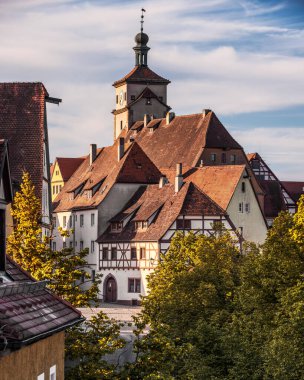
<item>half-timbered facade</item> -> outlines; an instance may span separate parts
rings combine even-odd
[[[291,213],[295,213],[296,209],[296,202],[290,192],[287,186],[284,185],[284,182],[281,182],[258,153],[252,153],[247,155],[248,160],[254,174],[265,193],[264,211],[267,221],[268,225],[271,226],[275,217],[277,217],[280,211],[288,211]]]

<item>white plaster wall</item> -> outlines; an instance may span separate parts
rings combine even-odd
[[[227,211],[232,221],[237,228],[243,227],[243,236],[245,240],[252,241],[256,243],[263,243],[266,237],[267,229],[262,213],[260,209],[251,184],[249,178],[241,178],[238,184],[231,200],[227,209]],[[250,211],[248,214],[245,210],[245,206],[246,202],[250,204]],[[243,213],[239,212],[239,203],[243,202]],[[245,192],[242,192],[242,182],[245,182],[246,190]]]

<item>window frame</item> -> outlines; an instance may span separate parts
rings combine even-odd
[[[137,248],[135,247],[131,247],[130,254],[130,259],[133,260],[137,260]],[[135,252],[135,256],[134,254]]]
[[[140,260],[146,260],[146,247],[140,247]]]
[[[139,278],[135,278],[131,277],[133,278],[128,278],[128,293],[141,293],[141,279]]]
[[[84,214],[80,214],[80,227],[83,227],[84,225]]]
[[[111,247],[111,260],[117,260],[117,247]],[[112,254],[115,252],[115,255]]]
[[[102,260],[104,261],[108,261],[109,257],[109,248],[107,247],[102,247]]]

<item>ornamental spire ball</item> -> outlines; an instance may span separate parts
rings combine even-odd
[[[136,45],[133,49],[135,52],[135,65],[138,66],[147,66],[147,54],[149,49],[150,49],[147,45],[149,39],[148,35],[143,32],[144,15],[145,9],[141,9],[142,13],[141,18],[140,24],[141,22],[141,32],[136,35],[135,38]]]

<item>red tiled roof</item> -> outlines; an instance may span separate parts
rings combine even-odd
[[[42,195],[43,163],[43,146],[44,134],[45,112],[45,96],[49,96],[42,83],[0,83],[0,137],[8,140],[9,146],[9,156],[11,172],[13,178],[21,182],[22,178],[22,174],[24,170],[28,171],[35,186],[37,195],[40,199]]]
[[[22,344],[28,344],[32,341],[43,338],[53,333],[64,329],[72,325],[81,321],[81,313],[68,303],[50,292],[42,283],[37,283],[11,259],[7,258],[7,273],[12,280],[11,282],[0,285],[0,328],[7,339],[9,346],[16,348]]]
[[[149,67],[145,66],[135,66],[128,74],[119,80],[118,80],[113,83],[114,88],[126,82],[128,83],[131,82],[136,82],[155,83],[166,83],[166,84],[170,83],[170,81],[160,76],[150,69]]]
[[[197,165],[204,149],[213,147],[224,148],[243,149],[231,136],[217,118],[215,114],[211,111],[205,116],[200,114],[177,116],[166,126],[166,119],[161,119],[160,123],[153,133],[149,133],[149,128],[142,128],[140,132],[136,135],[136,141],[159,168],[175,168],[176,163],[181,162],[184,167],[192,167]],[[132,127],[126,136],[127,140],[133,135]],[[125,135],[125,130],[122,134]]]
[[[292,198],[295,202],[297,202],[302,194],[304,194],[304,182],[288,181],[281,181],[281,183],[288,193]]]
[[[237,185],[245,170],[245,165],[223,165],[221,166],[207,166],[190,170],[189,172],[185,174],[185,181],[191,181],[203,191],[225,211],[228,207]]]
[[[261,158],[258,153],[249,153],[246,155],[249,162],[254,159],[261,159]]]
[[[53,204],[55,212],[63,211],[71,209],[90,207],[97,207],[106,196],[115,183],[139,183],[144,184],[157,183],[161,175],[160,172],[149,158],[143,151],[136,142],[130,145],[122,159],[118,162],[117,155],[117,150],[119,141],[117,140],[113,146],[107,147],[100,150],[96,159],[90,168],[88,156],[85,160],[75,172],[56,198]],[[85,183],[83,190],[89,189],[96,185],[105,178],[100,190],[89,199],[79,194],[74,200],[70,199],[69,193],[82,184]]]
[[[64,182],[66,182],[72,175],[75,171],[82,163],[85,159],[85,157],[73,158],[67,158],[57,157],[56,160],[58,164]]]
[[[128,203],[122,212],[128,213],[131,207],[133,211],[137,209],[135,216],[119,234],[111,232],[110,226],[97,240],[99,242],[122,241],[158,241],[165,234],[168,229],[180,214],[187,215],[205,215],[212,216],[225,214],[225,212],[218,206],[205,194],[192,183],[185,183],[177,194],[175,193],[173,185],[167,184],[161,188],[157,185],[150,185],[140,194],[136,193],[132,199]],[[156,211],[160,211],[146,230],[136,230],[134,221],[139,220],[148,220]]]

